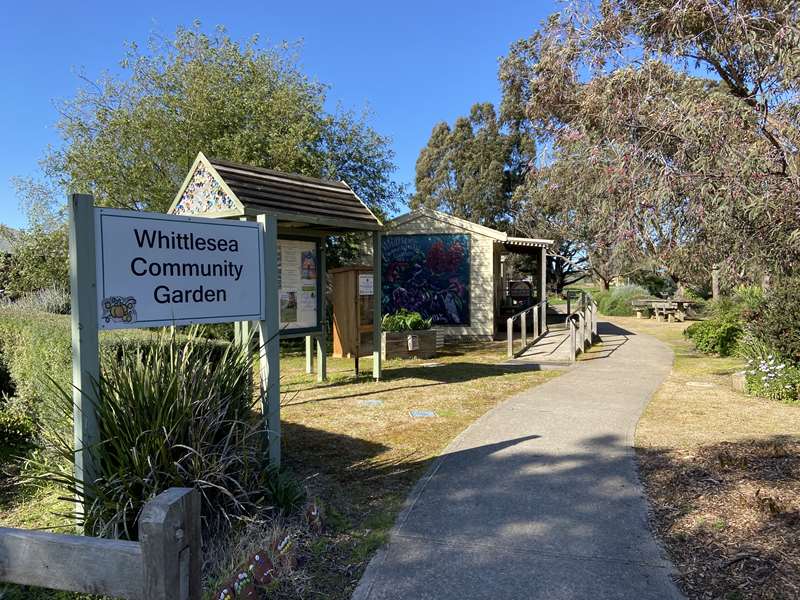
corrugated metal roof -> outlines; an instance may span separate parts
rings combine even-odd
[[[379,229],[382,224],[346,183],[329,181],[240,164],[212,158],[208,161],[243,206],[248,214],[273,213],[279,215],[279,220],[304,222],[326,226],[342,225],[348,228]]]
[[[507,246],[532,247],[548,247],[553,244],[553,240],[533,238],[508,237],[503,243]]]

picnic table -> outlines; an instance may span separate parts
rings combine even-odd
[[[686,298],[674,298],[670,299],[652,298],[643,298],[632,301],[632,305],[636,311],[637,318],[643,318],[643,313],[646,309],[652,312],[652,317],[659,321],[664,320],[671,322],[675,321],[682,322],[691,311],[692,307],[699,304],[697,301]]]

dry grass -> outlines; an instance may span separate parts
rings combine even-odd
[[[800,408],[733,392],[729,375],[743,367],[739,359],[711,357],[697,353],[682,335],[685,324],[671,324],[616,317],[613,322],[630,331],[651,334],[672,346],[676,356],[673,371],[652,399],[637,428],[636,441],[642,475],[654,514],[654,526],[681,574],[681,586],[690,598],[771,599],[800,597],[800,547],[797,542],[800,529]]]
[[[283,361],[285,457],[290,467],[304,478],[312,493],[321,497],[327,506],[329,530],[309,548],[307,598],[349,598],[373,552],[385,541],[402,503],[414,483],[446,445],[469,424],[509,395],[544,381],[556,374],[498,365],[504,358],[504,344],[483,344],[452,349],[433,360],[389,361],[385,366],[384,379],[376,384],[368,376],[356,381],[352,374],[352,360],[329,360],[330,381],[325,385],[314,385],[310,376],[305,375],[301,357]],[[413,418],[411,410],[432,410],[438,416],[431,418]],[[381,400],[380,407],[363,403],[368,400]],[[363,369],[371,369],[371,361],[366,360]],[[434,367],[426,363],[441,363]]]

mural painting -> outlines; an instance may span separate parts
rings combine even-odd
[[[382,314],[391,314],[402,308],[418,312],[425,318],[431,318],[434,325],[470,325],[469,285],[470,281],[470,237],[464,234],[436,234],[432,235],[388,235],[383,238],[382,253]]]

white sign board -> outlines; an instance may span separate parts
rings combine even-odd
[[[261,227],[258,223],[191,217],[180,217],[156,213],[96,208],[95,214],[98,320],[100,328],[107,329],[240,321],[264,319],[263,278],[263,243]]]
[[[373,295],[373,283],[374,279],[372,273],[359,273],[359,296],[369,296]]]
[[[301,240],[278,239],[279,258],[279,321],[282,330],[294,330],[315,329],[319,327],[318,312],[319,303],[317,242],[313,241]]]

